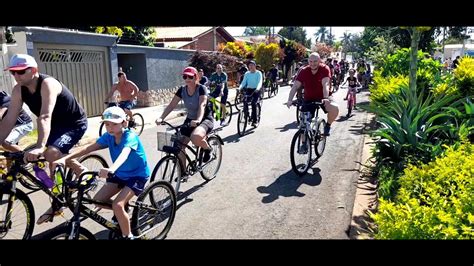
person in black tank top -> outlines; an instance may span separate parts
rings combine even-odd
[[[23,103],[26,103],[32,112],[37,116],[38,138],[35,148],[25,152],[25,159],[29,161],[36,160],[39,156],[43,156],[50,164],[54,161],[64,156],[81,138],[84,134],[87,128],[87,117],[83,109],[66,86],[54,78],[38,72],[38,66],[34,58],[25,54],[17,54],[11,58],[8,69],[17,82],[13,89],[9,111],[5,117],[0,123],[0,142],[1,144],[12,129],[20,113]],[[37,224],[47,221],[51,221],[55,214],[60,214],[59,204],[53,200],[53,208],[49,210],[38,219]],[[72,168],[77,175],[85,170],[77,161],[73,160],[68,162],[68,166]],[[51,174],[53,171],[50,166]]]

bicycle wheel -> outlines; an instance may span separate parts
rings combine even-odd
[[[144,129],[144,120],[143,116],[139,113],[134,113],[133,115],[133,119],[134,121],[129,129],[130,129],[135,132],[138,136],[140,136]]]
[[[274,90],[274,95],[276,96],[278,94],[279,86],[276,82]]]
[[[49,232],[42,237],[42,239],[49,240],[68,240],[71,230],[70,226],[61,226],[63,227],[58,227],[54,228]],[[78,234],[78,240],[94,240],[96,239],[94,235],[88,230],[82,227],[79,227]]]
[[[232,114],[233,110],[232,111],[232,106],[229,101],[228,102],[227,100],[225,108],[226,107],[225,123],[228,125],[230,124],[232,118]]]
[[[322,156],[325,149],[326,141],[326,136],[324,136],[324,129],[326,125],[326,121],[325,120],[320,118],[317,123],[315,131],[314,141],[315,145],[315,151],[318,158]]]
[[[302,129],[299,129],[294,136],[291,142],[290,153],[290,158],[292,169],[297,175],[301,176],[307,173],[311,165],[311,153],[312,155],[311,140],[309,134]]]
[[[38,185],[29,179],[28,177],[21,175],[21,176],[18,180],[20,184],[24,187],[33,191],[35,191],[40,190],[40,189],[39,185]]]
[[[243,110],[239,111],[237,126],[239,136],[243,136],[245,133],[245,132],[247,125],[247,117],[244,110]]]
[[[14,195],[9,191],[4,188],[1,189],[5,190],[0,192],[0,239],[30,239],[33,233],[35,216],[33,204],[26,194],[22,191],[16,188],[16,194]],[[14,202],[11,202],[12,198]]]
[[[79,163],[83,166],[89,171],[98,171],[103,168],[109,168],[107,161],[101,156],[97,154],[89,154],[79,159]],[[107,179],[100,178],[96,178],[96,182],[90,187],[86,193],[87,196],[91,198],[105,185]],[[74,171],[70,168],[68,168],[66,176],[68,181],[76,178]]]
[[[167,155],[158,162],[153,170],[152,174],[150,178],[150,182],[157,180],[161,180],[168,181],[171,185],[171,186],[175,188],[176,194],[178,194],[181,181],[181,178],[183,174],[181,170],[182,169],[181,164],[177,156],[171,155]]]
[[[255,127],[256,129],[259,125],[261,120],[261,102],[257,102],[256,107],[257,109],[256,110],[257,122]]]
[[[296,120],[299,125],[300,122],[300,115],[301,107],[302,106],[298,105],[296,107]]]
[[[104,132],[105,134],[106,130],[104,127],[105,127],[105,123],[103,122],[102,121],[99,129],[99,136],[102,136]]]
[[[133,209],[131,225],[133,234],[140,237],[140,239],[165,239],[173,223],[175,216],[177,207],[176,202],[177,201],[175,192],[169,183],[164,181],[156,181],[149,184],[145,189],[138,197],[136,202],[138,206]]]
[[[240,111],[243,107],[243,93],[239,93],[241,92],[237,93],[235,100],[235,104],[234,104],[236,108],[237,111]]]
[[[222,159],[222,146],[218,138],[214,136],[212,136],[207,139],[209,145],[213,148],[213,151],[211,155],[211,160],[204,165],[204,168],[200,173],[203,179],[208,180],[210,180],[214,178],[218,172],[220,168]]]

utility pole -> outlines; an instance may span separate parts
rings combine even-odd
[[[213,27],[213,51],[216,51],[216,45],[217,47],[216,42],[217,41],[216,34],[216,28],[218,27]]]
[[[445,41],[446,27],[443,27],[443,32],[442,47],[443,47],[442,54],[443,54],[442,59],[442,63],[446,62],[445,61]]]

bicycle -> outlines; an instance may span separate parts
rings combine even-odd
[[[211,158],[208,162],[203,162],[203,149],[199,147],[192,147],[181,142],[182,135],[179,129],[186,125],[178,126],[174,126],[163,120],[162,124],[168,126],[176,133],[164,132],[157,132],[157,149],[167,154],[155,165],[149,181],[153,181],[158,178],[170,182],[178,195],[181,182],[186,182],[188,178],[198,172],[204,180],[208,181],[216,177],[218,171],[219,171],[222,160],[222,149],[223,141],[217,133],[223,128],[221,127],[212,130],[208,135],[207,140],[208,144],[213,148]],[[187,162],[186,170],[178,156],[180,153],[184,154]],[[194,160],[189,156],[186,151],[190,151],[194,156]]]
[[[239,136],[243,136],[245,133],[247,126],[247,124],[251,122],[249,118],[249,101],[251,101],[253,96],[256,91],[255,89],[251,94],[245,94],[244,97],[243,102],[243,106],[242,110],[239,111],[237,125],[238,132]],[[257,122],[255,124],[255,128],[257,128],[260,122],[261,118],[261,107],[262,99],[260,96],[256,104],[256,110],[254,110],[256,113],[257,118]],[[256,92],[259,93],[261,92]]]
[[[151,183],[145,187],[144,191],[139,195],[135,201],[130,201],[126,208],[133,208],[131,219],[131,225],[132,233],[139,239],[164,239],[170,230],[174,220],[177,207],[176,202],[176,196],[169,182],[159,181]],[[43,237],[46,239],[61,239],[76,240],[80,239],[87,240],[94,240],[95,236],[88,230],[80,225],[82,221],[89,218],[101,225],[110,231],[109,235],[109,239],[119,239],[122,235],[119,224],[107,219],[94,210],[86,206],[86,204],[97,204],[105,206],[112,207],[112,202],[103,202],[95,200],[86,196],[85,191],[89,189],[96,181],[98,175],[98,171],[89,171],[81,174],[77,181],[70,181],[66,182],[66,187],[73,189],[77,189],[77,198],[68,197],[67,205],[73,213],[73,217],[67,222],[65,226],[54,228]],[[82,180],[84,175],[91,175],[91,178],[83,182]],[[153,230],[158,231],[151,236],[147,235]],[[163,193],[165,197],[159,197],[159,192]],[[115,175],[109,174],[109,178]],[[159,226],[161,228],[156,230]]]
[[[3,156],[12,162],[6,174],[1,175],[0,184],[0,239],[10,238],[15,239],[30,239],[34,228],[35,214],[33,205],[27,194],[17,187],[17,182],[21,182],[22,178],[26,179],[38,189],[35,190],[42,190],[52,199],[56,209],[64,206],[66,200],[63,193],[53,193],[54,189],[50,189],[31,173],[24,165],[28,164],[23,161],[24,152],[0,152],[0,156]],[[91,162],[95,160],[100,163],[102,168],[108,168],[106,161],[98,155],[84,156],[80,161],[87,161]],[[61,180],[71,180],[74,176],[72,170],[68,170],[66,176],[63,171],[59,173]],[[46,162],[44,158],[36,161],[28,162],[33,164]],[[58,189],[62,192],[66,191],[63,186],[56,185],[54,188]]]
[[[360,87],[353,87],[355,88],[348,87],[349,92],[348,97],[347,99],[345,97],[344,100],[347,100],[347,106],[348,113],[347,113],[346,117],[350,117],[353,109],[355,106],[355,94]]]
[[[222,105],[223,104],[214,97],[210,96],[209,97],[209,101],[211,105],[211,110],[216,121],[224,121],[227,126],[230,122],[232,118],[232,106],[229,101],[226,101],[225,106],[225,110],[223,113]],[[216,86],[220,86],[219,84]]]
[[[270,84],[269,88],[270,88],[268,92],[268,98],[270,98],[272,93],[275,97],[278,94],[279,86],[277,81],[275,80],[271,80],[271,77],[270,79]]]
[[[314,118],[311,118],[311,112],[300,112],[300,121],[298,130],[292,138],[290,150],[290,158],[292,169],[297,175],[302,176],[308,172],[309,168],[315,163],[312,159],[312,146],[314,145],[316,155],[316,159],[320,158],[323,154],[326,143],[326,138],[324,135],[324,128],[327,122],[323,119],[318,117],[319,110],[324,103],[319,102],[308,102],[302,104],[302,107],[308,107],[315,104],[316,110]],[[294,100],[293,105],[301,105],[301,104]]]
[[[237,89],[236,94],[234,101],[234,105],[237,111],[240,111],[243,106],[243,102],[244,94],[242,90]]]
[[[140,136],[144,129],[144,119],[142,115],[139,112],[133,113],[131,121],[127,114],[127,119],[128,123],[127,128],[133,131],[139,136]],[[105,126],[104,122],[102,122],[99,129],[99,136],[102,136],[105,131],[104,126]],[[103,102],[108,105],[106,106],[109,107],[118,106],[120,105],[116,102]]]

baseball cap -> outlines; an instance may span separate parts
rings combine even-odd
[[[108,121],[114,123],[121,123],[126,120],[126,115],[122,108],[115,106],[105,109],[102,115],[102,120],[104,121]]]
[[[32,67],[37,68],[38,66],[36,61],[32,56],[25,54],[15,54],[10,60],[10,62],[8,66],[9,67],[4,70],[23,70]]]
[[[192,67],[186,67],[183,71],[183,75],[196,76],[198,75],[198,70],[197,72],[196,68]]]

